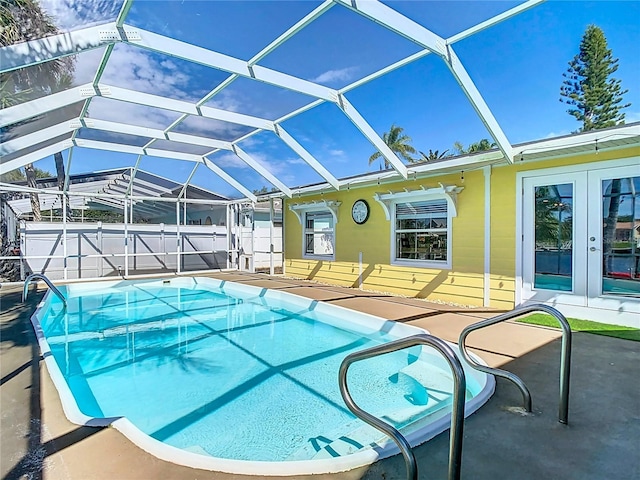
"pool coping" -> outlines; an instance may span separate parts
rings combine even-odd
[[[53,297],[53,292],[47,291],[30,318],[48,372],[59,395],[64,413],[68,420],[75,424],[93,427],[112,426],[140,448],[160,459],[188,467],[234,474],[272,476],[285,476],[339,473],[365,466],[400,453],[398,447],[391,441],[385,442],[382,447],[367,449],[343,456],[324,459],[281,461],[262,461],[227,459],[194,453],[160,442],[143,432],[125,417],[112,417],[98,418],[87,416],[81,412],[61,371],[51,351],[40,324],[39,316]],[[114,285],[141,283],[152,285],[167,285],[184,286],[192,280],[192,285],[217,286],[221,288],[229,284],[231,290],[256,292],[256,297],[280,299],[285,298],[292,303],[320,310],[326,309],[347,312],[357,317],[348,321],[370,331],[382,330],[370,328],[369,322],[388,326],[386,331],[428,333],[426,329],[413,325],[399,323],[362,312],[355,312],[348,308],[303,297],[287,292],[206,277],[174,277],[167,279],[108,280],[102,283]],[[451,412],[430,423],[413,429],[405,437],[414,447],[428,441],[448,429],[451,422]],[[478,394],[465,404],[465,418],[473,413],[488,401],[495,391],[495,380],[493,376],[472,370],[475,374],[486,379],[484,386]],[[476,362],[487,365],[479,356],[469,352]],[[76,284],[68,288],[79,290],[81,284]],[[468,364],[460,358],[467,374]],[[455,351],[457,345],[447,342]],[[357,321],[366,317],[367,323]]]

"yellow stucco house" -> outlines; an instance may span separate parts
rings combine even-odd
[[[603,130],[515,145],[513,162],[508,164],[497,150],[440,161],[410,165],[408,180],[391,170],[342,179],[339,192],[324,184],[302,187],[284,204],[284,271],[287,276],[311,279],[321,282],[466,305],[510,309],[524,304],[542,302],[554,306],[568,316],[640,327],[640,240],[635,233],[640,225],[640,122]]]

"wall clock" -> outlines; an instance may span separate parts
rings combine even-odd
[[[364,224],[367,220],[369,216],[369,206],[367,202],[362,199],[358,199],[360,200],[355,201],[352,207],[351,215],[353,219],[356,224]]]

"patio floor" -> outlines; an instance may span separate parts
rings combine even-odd
[[[556,330],[508,322],[470,334],[467,344],[489,364],[505,368],[521,377],[530,389],[533,397],[533,415],[523,416],[510,407],[521,407],[520,392],[508,382],[497,378],[496,392],[486,405],[465,421],[462,478],[476,480],[601,479],[640,480],[640,385],[638,373],[640,362],[640,343],[583,333],[574,333],[568,427],[557,423],[559,386],[560,335]],[[0,290],[0,399],[1,413],[0,474],[2,479],[88,480],[197,479],[222,480],[260,478],[210,472],[183,467],[159,460],[135,446],[115,429],[76,426],[65,419],[57,393],[40,356],[29,319],[45,289],[32,293],[26,303],[21,302],[21,288],[4,285]],[[276,289],[426,328],[433,334],[455,342],[464,326],[497,313],[488,309],[468,309],[279,277],[232,272],[212,275],[227,280]],[[448,436],[446,432],[416,449],[420,479],[447,479]],[[369,466],[342,474],[287,477],[312,480],[405,479],[404,461],[400,455]]]

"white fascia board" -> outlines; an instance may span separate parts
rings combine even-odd
[[[86,128],[112,132],[134,135],[158,139],[164,139],[177,142],[203,146],[228,150],[232,150],[230,142],[223,141],[185,134],[173,133],[174,132],[165,133],[163,130],[120,123],[95,119],[85,119],[85,124]]]
[[[376,133],[355,108],[343,95],[340,95],[340,100],[338,104],[347,116],[352,122],[373,145],[380,151],[383,156],[402,177],[406,179],[408,175],[407,168],[401,161]]]
[[[206,157],[202,157],[202,163],[208,168],[225,181],[232,186],[242,193],[253,202],[257,202],[257,197],[249,190],[219,167]]]
[[[484,124],[495,140],[506,159],[509,163],[513,163],[513,150],[511,145],[477,88],[473,82],[451,46],[447,45],[448,56],[445,62],[468,98]]]
[[[233,150],[236,155],[242,160],[263,176],[267,180],[280,189],[287,197],[291,198],[291,191],[288,187],[278,180],[275,176],[259,163],[249,155],[236,145],[233,145]]]
[[[27,102],[3,109],[0,122],[0,127],[4,127],[42,114],[47,112],[61,108],[83,100],[96,94],[93,90],[92,85],[90,83],[72,88]]]
[[[69,148],[72,146],[71,142],[67,139],[22,156],[0,164],[0,175],[7,173],[18,168],[20,168],[27,164],[40,160],[43,158],[50,156]]]
[[[446,43],[444,39],[424,27],[384,4],[376,0],[335,0],[348,8],[360,14],[426,48],[442,57],[446,56]]]
[[[615,127],[615,130],[595,130],[587,132],[539,141],[524,144],[514,145],[514,152],[533,153],[538,153],[587,144],[597,141],[603,141],[636,136],[640,136],[640,124]]]
[[[273,121],[238,113],[211,107],[201,106],[199,109],[203,117],[219,120],[266,130],[274,131],[274,125]]]
[[[336,91],[332,89],[286,74],[262,67],[250,67],[246,61],[173,39],[141,29],[136,29],[142,40],[137,40],[131,44],[163,54],[169,55],[206,66],[226,71],[284,88],[327,100],[335,99]]]
[[[277,125],[276,134],[313,169],[330,184],[337,190],[339,190],[339,183],[337,179],[316,159],[289,134],[281,125]]]
[[[74,129],[71,125],[73,121],[68,121],[25,135],[24,135],[0,144],[0,157],[40,143],[57,137],[66,133],[72,133]]]
[[[101,33],[116,30],[116,23],[112,22],[107,24],[99,25],[46,37],[0,48],[0,73],[3,73],[53,60],[59,58],[104,46],[107,42],[101,39]]]

